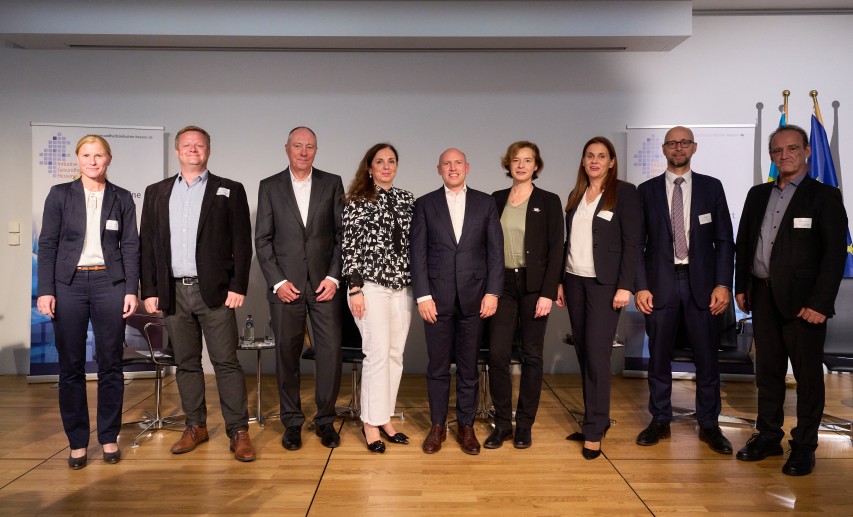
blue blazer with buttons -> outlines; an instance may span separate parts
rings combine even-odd
[[[70,284],[77,270],[77,265],[82,254],[87,221],[86,201],[82,180],[78,180],[53,186],[46,198],[39,241],[38,258],[38,277],[37,296],[55,295],[55,282]],[[126,294],[137,295],[140,270],[140,248],[135,205],[130,192],[107,181],[105,187],[100,222],[101,245],[107,273],[112,282],[126,282]]]

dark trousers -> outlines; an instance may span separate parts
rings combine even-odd
[[[120,430],[124,387],[122,365],[125,321],[122,316],[125,292],[125,282],[113,283],[105,270],[99,271],[76,271],[70,286],[56,281],[56,308],[53,322],[59,362],[59,408],[64,427],[71,449],[85,448],[89,445],[90,427],[85,375],[87,327],[91,319],[95,342],[94,358],[98,367],[97,418],[98,442],[102,444],[115,443]]]
[[[529,429],[534,423],[540,399],[543,374],[543,361],[544,339],[548,317],[534,318],[536,304],[540,296],[539,292],[528,292],[526,286],[526,269],[505,269],[503,291],[496,313],[489,320],[489,385],[495,410],[495,426],[499,429],[512,429],[512,380],[510,370],[511,355],[517,328],[521,328],[521,347],[524,360],[522,364],[520,384],[516,416],[517,427]]]
[[[584,420],[582,431],[586,440],[595,442],[601,440],[610,422],[610,400],[611,380],[610,361],[616,328],[621,311],[615,311],[612,307],[616,286],[612,284],[600,284],[596,278],[566,274],[564,278],[564,293],[570,318],[572,336],[582,376],[582,388],[584,404]]]
[[[205,397],[205,382],[202,364],[202,334],[205,340],[209,357],[214,369],[222,414],[225,422],[227,435],[232,436],[237,430],[248,430],[247,392],[244,373],[237,357],[238,336],[235,311],[223,305],[212,308],[208,307],[202,299],[198,284],[189,286],[176,281],[176,314],[166,315],[164,322],[172,343],[177,367],[176,378],[187,425],[206,426],[207,411]]]
[[[315,398],[317,412],[313,420],[317,425],[330,424],[336,419],[335,403],[340,389],[341,365],[341,312],[344,301],[345,290],[339,290],[331,301],[317,302],[314,290],[307,284],[299,288],[303,291],[299,298],[290,303],[270,303],[277,354],[276,370],[280,399],[280,418],[285,427],[302,426],[305,420],[300,397],[300,362],[307,320],[310,316],[313,340],[312,344],[315,350]]]
[[[817,447],[818,433],[825,402],[824,375],[822,362],[827,323],[811,324],[799,318],[785,318],[780,314],[773,299],[771,287],[756,279],[752,283],[750,301],[752,309],[756,359],[756,383],[758,390],[758,416],[756,427],[760,434],[768,440],[779,442],[785,436],[782,428],[784,417],[783,407],[786,391],[785,379],[789,357],[797,383],[797,425],[791,431],[792,445],[812,449]]]
[[[701,428],[718,426],[718,418],[721,410],[719,369],[718,364],[719,328],[716,319],[710,312],[709,304],[701,308],[694,301],[690,286],[688,269],[673,270],[671,282],[674,287],[668,300],[662,304],[653,298],[654,308],[651,315],[646,316],[646,327],[649,338],[649,369],[648,374],[649,394],[649,409],[653,421],[668,422],[672,419],[671,393],[672,389],[672,355],[679,323],[683,322],[694,357],[696,372],[696,391],[695,400],[697,421]]]
[[[457,366],[456,377],[456,412],[458,426],[472,425],[476,412],[479,377],[477,366],[477,359],[483,322],[478,314],[464,315],[457,299],[451,314],[438,314],[436,323],[424,323],[428,359],[427,380],[431,422],[442,425],[446,423],[448,412],[450,384],[450,365],[453,357]]]

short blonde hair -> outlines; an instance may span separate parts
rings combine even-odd
[[[90,134],[83,137],[79,140],[76,146],[75,154],[79,154],[81,147],[86,144],[92,144],[97,143],[101,145],[109,156],[112,157],[111,150],[110,146],[106,139],[99,135]]]

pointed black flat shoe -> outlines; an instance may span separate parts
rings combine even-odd
[[[602,453],[601,449],[595,450],[589,449],[583,446],[582,451],[582,456],[588,460],[592,460],[598,458]]]
[[[377,440],[366,444],[368,451],[381,454],[385,452],[386,448],[385,443],[381,440]],[[366,433],[362,427],[362,435],[366,437]]]
[[[393,435],[388,435],[386,431],[380,425],[378,428],[381,436],[382,436],[391,443],[407,445],[409,444],[409,439],[406,435],[401,432],[397,432]]]

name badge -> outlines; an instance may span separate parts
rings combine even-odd
[[[712,222],[712,217],[711,213],[705,213],[707,214],[703,214],[699,215],[698,219],[700,224],[704,225]]]
[[[230,197],[230,189],[223,187],[219,187],[217,191],[216,195],[221,195],[226,197]]]
[[[613,216],[614,215],[612,211],[603,210],[598,213],[597,216],[607,221],[611,221],[611,220]]]
[[[107,220],[106,222],[105,229],[115,231],[119,230],[119,225],[117,220]]]
[[[810,229],[812,226],[812,218],[793,218],[793,227],[796,228]]]

